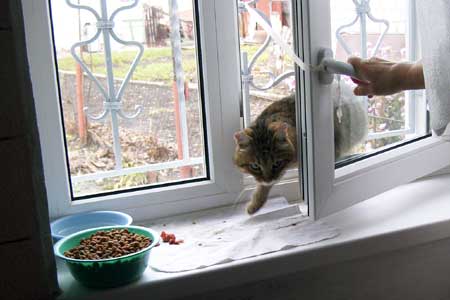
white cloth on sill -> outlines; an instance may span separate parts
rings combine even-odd
[[[143,224],[158,231],[164,230],[168,233],[174,233],[178,239],[183,239],[184,243],[177,245],[171,245],[161,242],[160,246],[153,249],[150,258],[150,265],[154,270],[164,272],[179,272],[197,269],[264,254],[318,242],[338,236],[338,230],[318,221],[314,222],[301,213],[298,205],[289,205],[284,197],[270,199],[264,208],[253,216],[248,216],[243,205],[239,205],[234,208],[226,207],[207,212],[194,213],[172,219],[159,220],[153,224]]]
[[[450,124],[450,61],[449,57],[450,53],[450,1],[446,0],[417,0],[417,17],[422,53],[422,62],[424,70],[424,74],[427,99],[429,105],[431,121],[431,127],[436,134],[448,140],[450,139],[450,131],[447,125]]]

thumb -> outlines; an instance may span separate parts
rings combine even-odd
[[[357,79],[367,81],[367,70],[366,66],[361,58],[353,56],[352,56],[348,58],[347,62],[353,66],[356,74]]]
[[[373,93],[372,89],[371,89],[370,85],[360,85],[356,87],[355,87],[353,91],[355,96],[369,96],[371,99],[371,97]]]

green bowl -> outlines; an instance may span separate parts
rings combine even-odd
[[[144,227],[130,226],[109,226],[99,227],[81,231],[70,235],[57,242],[54,246],[55,255],[65,261],[73,277],[85,286],[99,288],[113,287],[123,285],[139,279],[147,267],[151,248],[152,248],[159,242],[160,236],[154,231]],[[113,229],[127,229],[131,232],[145,236],[151,239],[152,243],[147,247],[137,252],[116,258],[93,260],[84,260],[65,257],[63,253],[79,245],[81,240],[100,230],[108,231]]]

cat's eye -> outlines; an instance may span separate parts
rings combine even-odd
[[[273,169],[277,169],[281,167],[283,165],[284,161],[282,160],[277,160],[272,166]]]
[[[260,166],[256,163],[253,163],[249,164],[250,169],[252,169],[254,171],[260,171]]]

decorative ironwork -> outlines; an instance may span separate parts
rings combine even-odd
[[[114,31],[114,19],[119,12],[136,7],[139,0],[134,0],[131,4],[120,7],[113,12],[108,18],[107,0],[100,0],[101,15],[91,7],[72,3],[71,0],[65,0],[70,7],[78,9],[83,9],[93,14],[97,21],[96,25],[97,31],[94,36],[89,39],[75,43],[71,48],[71,53],[73,57],[80,65],[87,75],[96,85],[105,99],[103,103],[103,111],[97,115],[93,115],[88,112],[88,106],[84,107],[88,117],[93,120],[104,120],[110,113],[113,136],[114,153],[116,165],[116,169],[122,169],[122,159],[120,142],[119,137],[119,131],[118,116],[127,119],[134,119],[142,112],[142,106],[136,104],[134,113],[130,114],[125,113],[122,108],[122,97],[125,89],[144,52],[144,47],[140,43],[133,41],[125,41],[118,37]],[[81,58],[76,51],[77,48],[90,44],[99,38],[101,34],[103,35],[104,49],[104,54],[106,69],[107,89],[105,89]],[[114,82],[114,75],[112,61],[111,38],[122,45],[129,46],[137,46],[138,52],[130,67],[117,92],[116,93]]]
[[[256,90],[264,91],[274,87],[290,76],[295,76],[292,70],[276,76],[270,71],[265,71],[269,76],[269,81],[262,85],[255,84],[254,77],[252,73],[254,65],[273,40],[269,31],[266,38],[260,47],[249,61],[248,53],[244,51],[241,52],[241,79],[243,91],[242,104],[245,124],[250,124],[250,87]],[[367,45],[367,18],[375,23],[380,23],[386,26],[378,38],[374,46],[370,55],[376,55],[390,27],[389,21],[375,17],[371,12],[370,0],[352,0],[355,6],[355,10],[356,16],[352,21],[337,28],[335,35],[338,42],[343,48],[348,55],[353,54],[352,50],[342,37],[341,32],[346,28],[353,26],[359,21],[360,25],[360,57],[365,58],[369,56]],[[368,139],[376,139],[410,133],[411,128],[404,128],[406,129],[372,133],[369,134]],[[238,3],[240,12],[247,12],[247,5],[255,5],[259,0],[251,0],[249,1],[239,1]],[[262,18],[271,25],[270,19],[260,10],[255,7],[253,10],[257,11]]]
[[[347,24],[340,26],[336,31],[336,36],[337,40],[341,45],[349,56],[352,52],[350,48],[345,42],[341,35],[341,31],[345,28],[351,27],[360,19],[360,31],[361,55],[362,59],[367,57],[367,30],[366,17],[376,23],[382,23],[385,25],[385,29],[379,37],[375,45],[372,55],[375,55],[378,51],[382,41],[389,29],[389,23],[387,20],[375,18],[371,13],[370,8],[370,0],[352,0],[355,6],[356,15],[355,19],[351,22]]]
[[[375,56],[379,50],[380,46],[390,27],[389,21],[374,17],[371,12],[370,0],[352,0],[355,6],[356,16],[354,20],[347,24],[338,27],[335,33],[336,38],[338,42],[343,48],[348,55],[353,54],[352,50],[344,40],[342,37],[341,33],[344,28],[350,27],[357,23],[359,19],[360,25],[360,55],[363,59],[368,57],[367,39],[367,18],[376,23],[381,23],[385,25],[384,30],[378,38],[372,51],[371,55]],[[402,135],[408,133],[412,133],[413,130],[411,125],[406,120],[405,129],[391,130],[380,132],[372,132],[368,134],[367,140],[371,140]],[[371,116],[375,118],[382,118],[377,116]],[[409,99],[411,95],[406,94]]]
[[[110,113],[113,134],[113,147],[116,165],[114,170],[98,172],[91,174],[72,176],[73,183],[138,173],[161,170],[171,168],[179,168],[204,163],[204,159],[200,157],[190,157],[188,144],[189,140],[186,110],[186,101],[184,91],[184,76],[182,62],[181,38],[179,29],[181,21],[178,16],[178,0],[169,0],[169,17],[172,30],[170,36],[174,66],[174,77],[178,102],[178,109],[180,113],[180,119],[182,151],[182,159],[177,160],[134,167],[122,168],[122,159],[120,142],[118,117],[125,119],[135,119],[142,111],[142,106],[136,104],[134,113],[129,114],[124,112],[122,108],[122,99],[124,91],[144,52],[144,46],[135,41],[126,41],[118,37],[114,30],[114,19],[121,11],[134,8],[138,5],[139,0],[135,0],[131,3],[118,8],[108,17],[107,0],[100,0],[100,13],[91,7],[72,3],[73,0],[65,0],[71,8],[87,10],[95,17],[97,30],[94,35],[86,40],[75,43],[71,48],[71,54],[87,75],[95,83],[104,99],[102,112],[96,115],[86,113],[91,120],[104,120]],[[100,82],[76,52],[77,48],[90,44],[99,38],[103,35],[106,70],[107,90]],[[117,91],[114,84],[114,76],[112,62],[111,38],[120,44],[127,46],[137,46],[138,52]],[[83,110],[88,111],[89,109],[86,105]]]
[[[260,91],[265,91],[274,87],[286,79],[295,75],[295,71],[288,71],[276,76],[270,71],[263,72],[269,75],[269,81],[261,86],[255,84],[253,75],[252,74],[253,69],[258,59],[268,47],[273,40],[269,33],[266,38],[266,39],[250,60],[248,60],[248,54],[245,50],[241,52],[241,78],[243,93],[243,97],[242,102],[244,118],[246,124],[249,124],[251,119],[250,112],[250,87]],[[257,0],[253,0],[249,1],[239,1],[238,3],[240,12],[246,12],[247,10],[245,4],[250,5],[256,4]],[[270,20],[263,12],[256,8],[255,9],[268,24],[272,24]]]

